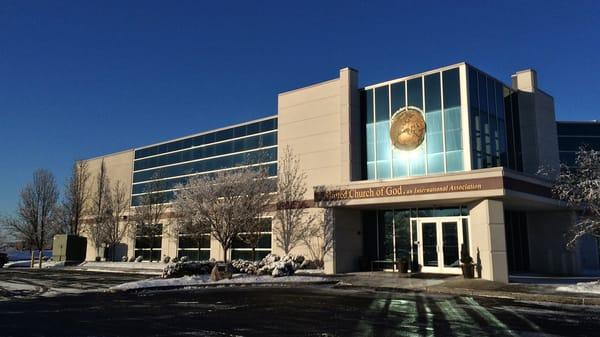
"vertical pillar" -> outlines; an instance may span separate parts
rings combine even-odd
[[[504,216],[503,203],[497,200],[485,199],[471,207],[470,211],[471,253],[474,261],[477,261],[477,255],[479,250],[479,258],[481,261],[483,279],[507,283],[508,279],[507,254],[506,249]]]
[[[339,83],[340,87],[339,98],[339,113],[340,119],[339,124],[341,169],[340,174],[341,182],[344,183],[359,179],[361,176],[361,163],[360,114],[358,91],[358,75],[357,71],[351,68],[344,68],[340,70]]]
[[[337,248],[336,227],[338,226],[338,222],[334,210],[328,210],[334,214],[327,214],[327,210],[322,210],[322,221],[329,222],[330,225],[329,230],[332,231],[331,235],[331,239],[333,240],[331,249],[329,251],[324,257],[323,261],[324,263],[324,272],[327,274],[334,274],[339,272],[337,265]]]
[[[211,250],[210,251],[210,257],[211,259],[215,259],[217,261],[222,261],[223,259],[223,250],[220,243],[211,235],[210,246]]]

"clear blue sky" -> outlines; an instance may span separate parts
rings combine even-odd
[[[341,67],[350,66],[359,70],[360,85],[371,84],[461,61],[467,61],[508,83],[513,72],[530,67],[537,69],[540,86],[555,97],[558,119],[600,119],[597,102],[600,92],[600,6],[597,1],[546,1],[526,3],[505,1],[295,1],[0,1],[0,212],[14,211],[19,191],[36,168],[49,168],[62,186],[73,160],[101,155],[276,113],[276,93],[335,77]]]

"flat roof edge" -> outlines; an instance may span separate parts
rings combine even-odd
[[[142,146],[134,148],[134,150],[139,150],[151,147],[185,139],[192,137],[198,136],[209,133],[223,130],[240,126],[270,119],[277,118],[279,115],[271,115],[268,116],[239,123],[218,128],[204,131],[172,139],[167,140],[160,142]]]
[[[389,84],[422,76],[425,74],[432,73],[464,65],[471,65],[464,61],[462,62],[456,63],[440,67],[438,67],[424,71],[408,75],[385,81],[364,86],[359,89],[370,89],[388,84]]]
[[[334,81],[338,81],[340,77],[336,77],[338,78],[335,78],[319,82],[314,83],[309,85],[293,89],[279,93],[278,92],[278,96],[290,94],[295,92],[298,91],[315,87],[317,86],[326,84]]]
[[[136,149],[132,148],[130,148],[128,149],[119,151],[106,154],[84,159],[76,160],[76,162],[85,161],[90,161],[107,157],[111,156],[115,156],[121,154],[129,152],[132,152]]]

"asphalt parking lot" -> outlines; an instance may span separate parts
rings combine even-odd
[[[330,287],[252,287],[118,293],[104,292],[109,286],[144,277],[135,275],[77,272],[24,271],[0,271],[0,284],[22,282],[39,287],[41,291],[5,296],[0,305],[0,336],[165,336],[187,335],[208,336],[481,336],[593,336],[600,330],[600,308],[591,306],[574,306],[519,302],[511,300],[411,293],[398,293],[334,289]],[[72,290],[60,292],[63,288]]]
[[[52,269],[27,269],[13,268],[9,269],[3,268],[0,271],[0,301],[5,301],[15,299],[28,299],[42,297],[50,297],[65,294],[73,294],[85,292],[103,291],[114,285],[137,280],[148,278],[147,275],[126,274],[114,273],[82,272],[68,270]]]

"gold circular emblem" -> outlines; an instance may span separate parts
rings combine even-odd
[[[397,149],[404,150],[412,150],[418,147],[423,142],[425,134],[425,129],[426,125],[421,112],[416,108],[410,107],[397,111],[392,117],[390,129],[390,135],[392,143]]]

